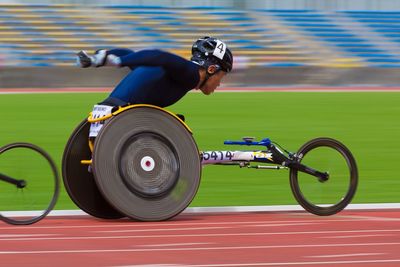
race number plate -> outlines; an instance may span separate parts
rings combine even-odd
[[[272,157],[272,153],[263,151],[205,151],[201,153],[201,159],[202,165],[228,162],[239,161],[252,161],[269,162],[273,161]]]
[[[225,43],[220,41],[221,40],[217,40],[216,48],[215,49],[213,53],[214,56],[222,60],[225,54],[226,50],[226,45]]]
[[[93,119],[97,119],[105,116],[110,114],[112,110],[113,106],[101,105],[95,105],[92,112],[92,117]],[[105,122],[105,120],[102,120],[102,121],[91,123],[89,134],[89,137],[97,137],[98,134]]]

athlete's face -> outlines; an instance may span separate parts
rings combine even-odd
[[[205,95],[209,95],[209,94],[213,93],[216,88],[219,87],[222,80],[225,76],[227,73],[223,71],[217,71],[216,73],[209,77],[209,78],[207,81],[200,89]],[[210,66],[208,70],[210,73],[214,73],[216,70],[215,66]]]

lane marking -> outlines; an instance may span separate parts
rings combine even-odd
[[[333,219],[323,219],[323,221],[301,220],[296,220],[294,221],[289,219],[285,221],[283,220],[274,221],[270,220],[252,221],[243,221],[211,222],[198,222],[192,223],[170,222],[160,222],[156,223],[146,222],[145,224],[132,221],[128,221],[123,224],[110,224],[88,225],[81,225],[59,226],[48,226],[34,225],[24,226],[23,230],[24,229],[51,229],[90,228],[106,228],[127,227],[133,227],[137,228],[141,227],[143,228],[159,226],[186,226],[219,225],[241,225],[245,226],[248,224],[269,224],[292,223],[297,224],[315,222],[349,222],[360,221],[353,219],[339,219],[341,220]],[[23,228],[16,226],[6,226],[4,227],[0,227],[0,230],[16,229],[20,231]]]
[[[39,237],[54,236],[61,235],[59,234],[0,234],[0,238],[16,238],[33,237]]]
[[[307,256],[303,256],[306,258],[328,258],[345,257],[351,257],[368,256],[385,255],[389,254],[387,253],[355,253],[351,254],[343,254],[329,255],[325,255]]]
[[[319,225],[324,223],[322,222],[315,222],[301,223],[297,223],[293,222],[295,223],[289,223],[271,224],[262,224],[248,225],[248,227],[271,227],[288,226],[292,226],[309,225]]]
[[[286,266],[297,265],[295,266],[304,265],[327,265],[354,264],[358,264],[381,263],[393,263],[400,262],[400,259],[374,259],[372,260],[363,260],[341,261],[325,261],[293,262],[273,262],[251,263],[244,263],[222,264],[186,264],[182,265],[187,267],[230,267],[251,266]],[[148,265],[130,265],[116,266],[118,267],[122,267],[145,266],[173,266],[178,267],[182,266],[181,264],[157,264],[153,265],[152,263]]]
[[[168,231],[183,231],[202,230],[206,230],[225,229],[230,229],[233,227],[196,227],[182,228],[178,227],[180,228],[163,228],[143,229],[139,229],[119,230],[112,230],[100,231],[96,231],[94,232],[103,233],[115,233],[134,232],[149,232]]]
[[[349,218],[352,218],[360,220],[377,221],[400,221],[400,218],[381,217],[373,216],[364,216],[354,215],[350,215]]]
[[[182,246],[186,246],[203,245],[207,245],[216,244],[214,243],[168,243],[166,244],[155,244],[141,245],[144,247],[165,247]]]
[[[256,212],[264,212],[281,211],[283,212],[300,211],[304,212],[303,215],[307,215],[315,217],[316,216],[305,212],[303,208],[299,205],[270,205],[268,206],[234,206],[212,207],[189,207],[184,210],[181,214],[204,213],[219,213]],[[346,207],[345,211],[356,210],[377,210],[394,209],[400,210],[400,203],[368,203],[366,204],[350,204]],[[80,210],[52,210],[48,216],[59,216],[80,215],[91,216],[86,213]],[[341,217],[341,214],[336,215]]]
[[[315,231],[293,232],[266,232],[244,233],[214,233],[206,234],[208,233],[190,234],[175,234],[155,235],[150,233],[149,235],[138,235],[108,236],[92,236],[58,237],[18,238],[0,238],[0,241],[22,241],[45,240],[74,240],[97,239],[124,239],[151,238],[176,238],[199,237],[212,237],[210,238],[219,237],[244,236],[263,236],[286,235],[294,235],[327,234],[350,233],[359,233],[382,232],[400,232],[400,229],[395,229],[391,230],[387,229],[379,229],[375,230],[355,230],[333,231]]]
[[[129,265],[115,266],[112,267],[179,267],[183,266],[184,267],[189,267],[193,265],[171,264],[142,264],[140,265]]]
[[[105,233],[114,233],[135,232],[144,232],[171,231],[185,231],[200,230],[204,230],[225,229],[232,229],[235,227],[231,226],[229,227],[197,227],[181,228],[183,227],[175,228],[161,228],[139,229],[118,230],[114,230],[96,231],[94,232]],[[269,227],[290,226],[309,225],[313,225],[320,224],[322,223],[284,223],[282,224],[275,224],[245,225],[241,225],[240,227],[244,226],[245,227]]]
[[[337,239],[344,238],[342,239],[349,238],[356,238],[375,237],[392,236],[394,235],[382,234],[376,234],[374,235],[355,235],[339,236],[333,236],[319,237],[320,238],[324,238]]]
[[[210,247],[201,247],[179,248],[142,248],[120,249],[95,249],[73,250],[39,250],[9,251],[1,250],[0,255],[19,254],[54,254],[83,253],[114,253],[137,252],[147,252],[180,251],[199,251],[236,250],[244,250],[267,249],[281,249],[298,248],[302,249],[307,248],[330,247],[363,247],[390,246],[399,246],[400,242],[383,242],[381,243],[356,243],[350,244],[346,243],[336,244],[309,244],[287,245],[272,245],[250,246],[232,246]]]
[[[84,225],[53,226],[33,225],[27,225],[22,228],[17,226],[6,226],[0,227],[0,230],[4,230],[17,229],[20,231],[22,229],[59,229],[82,228],[104,228],[127,227],[136,227],[134,228],[143,227],[164,226],[179,226],[202,225],[219,225],[252,224],[263,224],[294,223],[298,224],[305,223],[338,222],[350,222],[365,221],[365,219],[359,218],[353,218],[350,216],[337,216],[333,219],[328,219],[325,217],[317,217],[313,215],[309,214],[303,214],[309,216],[310,220],[290,220],[290,217],[286,220],[271,220],[249,221],[207,222],[200,221],[200,222],[191,223],[176,221],[172,220],[168,222],[157,222],[153,223],[149,222],[144,223],[140,223],[133,221],[126,221],[125,223],[115,224],[104,224],[92,225],[93,224]],[[379,217],[370,217],[369,221],[387,222],[391,220],[383,220]],[[229,220],[233,219],[230,216]]]

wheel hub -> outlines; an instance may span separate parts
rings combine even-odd
[[[120,175],[129,190],[143,197],[153,198],[163,196],[173,189],[179,176],[179,160],[172,146],[167,139],[153,133],[146,132],[135,135],[128,139],[124,146],[119,162]]]

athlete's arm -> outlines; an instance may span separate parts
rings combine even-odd
[[[141,51],[130,53],[126,55],[120,57],[120,66],[123,67],[125,66],[133,68],[137,66],[159,66],[163,67],[172,78],[180,82],[196,85],[198,81],[199,77],[198,70],[198,66],[192,62],[174,54],[160,50],[141,50]]]
[[[127,55],[135,53],[133,50],[125,48],[114,48],[116,49],[107,50],[107,55],[114,55],[118,57],[127,56]]]

